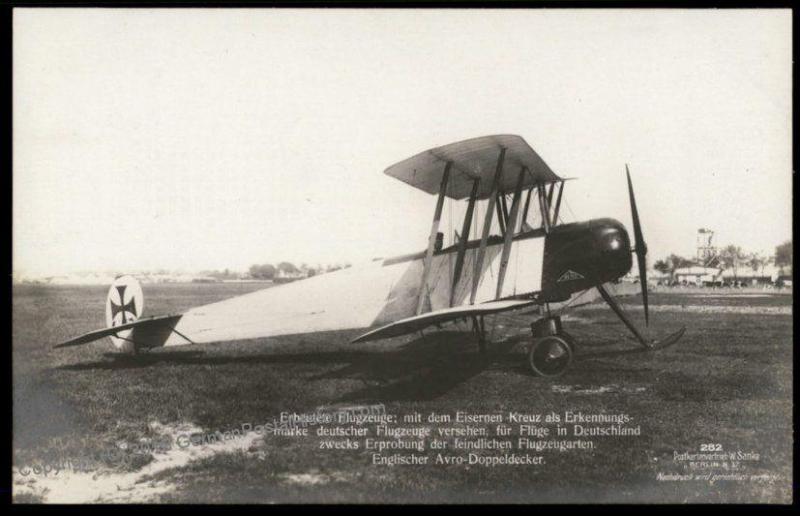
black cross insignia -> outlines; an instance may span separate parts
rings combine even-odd
[[[126,287],[124,284],[116,287],[118,291],[121,304],[117,304],[112,300],[110,300],[111,305],[112,325],[115,317],[118,313],[122,312],[122,320],[121,324],[127,324],[126,312],[132,314],[136,318],[136,311],[135,298],[132,298],[129,303],[124,303],[124,295]]]

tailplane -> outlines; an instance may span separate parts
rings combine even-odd
[[[138,280],[130,275],[122,275],[117,277],[109,288],[105,306],[106,328],[92,331],[56,345],[55,349],[85,344],[108,336],[117,350],[128,353],[134,353],[140,349],[163,346],[169,336],[174,330],[175,326],[182,316],[181,314],[145,318],[141,318],[144,306],[144,300],[142,290]]]

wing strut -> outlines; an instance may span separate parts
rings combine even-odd
[[[554,220],[552,216],[553,214],[552,210],[553,208],[553,197],[555,192],[556,182],[550,184],[548,191],[547,190],[546,206],[548,213],[548,218],[550,226],[554,225]]]
[[[467,247],[478,190],[480,180],[476,178],[473,183],[473,187],[470,196],[462,228],[462,236],[459,241],[458,253],[457,255],[452,283],[450,299],[450,307],[454,304],[456,289],[460,279]]]
[[[503,217],[503,221],[506,228],[508,228],[509,224],[509,212],[507,204],[506,194],[504,192],[500,199],[500,204],[502,208]],[[502,233],[505,234],[505,231]]]
[[[474,304],[481,275],[484,258],[493,215],[497,198],[497,193],[500,180],[502,176],[503,165],[506,149],[501,147],[496,169],[491,188],[491,194],[489,195],[482,235],[474,268],[473,281],[470,299],[470,304]]]
[[[511,249],[513,237],[516,230],[516,223],[519,210],[524,176],[525,176],[527,169],[523,166],[520,170],[510,211],[507,223],[507,230],[505,234],[503,247],[502,251],[495,298],[496,299],[500,298]]]
[[[528,190],[526,199],[523,211],[522,220],[523,224],[527,222],[528,213],[530,205],[531,198],[533,190],[533,187],[532,187],[528,189]]]
[[[427,283],[430,272],[435,244],[440,222],[442,210],[446,192],[452,161],[448,161],[445,166],[432,224],[427,250],[423,266],[423,271],[416,313],[417,315],[421,314],[426,296],[427,292]]]
[[[498,222],[501,234],[505,234],[506,229],[505,224],[505,215],[502,204],[502,198],[499,192],[496,196],[498,200],[495,204],[497,214]]]
[[[561,181],[560,185],[553,214],[552,221],[554,224],[558,224],[558,220],[560,212],[560,208],[562,196],[565,184],[565,181]]]
[[[545,234],[550,232],[550,216],[545,195],[545,188],[543,183],[538,186],[538,196],[541,214],[542,216],[542,224],[545,230]]]

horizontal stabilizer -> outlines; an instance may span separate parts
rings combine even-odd
[[[442,323],[467,317],[485,315],[517,309],[537,304],[534,300],[507,300],[505,301],[495,301],[474,305],[466,305],[433,311],[394,322],[362,335],[351,341],[355,343],[399,336],[418,331],[428,326]]]
[[[141,319],[131,322],[107,328],[92,331],[54,346],[54,348],[61,348],[75,346],[85,344],[104,337],[113,336],[122,331],[131,329],[135,329],[146,333],[159,332],[159,330],[167,330],[172,331],[173,327],[182,316],[181,314],[175,314]]]

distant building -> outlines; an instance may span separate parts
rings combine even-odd
[[[782,267],[778,269],[777,276],[774,283],[778,286],[792,288],[793,274],[792,266],[787,267]]]
[[[694,266],[675,269],[673,273],[672,278],[673,283],[685,285],[706,286],[722,285],[722,270],[714,267]]]
[[[723,283],[730,285],[743,286],[760,286],[778,284],[780,279],[784,285],[787,277],[791,283],[791,270],[788,275],[784,274],[786,271],[772,264],[768,264],[755,270],[749,267],[740,267],[728,269],[722,272]]]
[[[671,278],[668,273],[663,273],[659,271],[654,270],[652,271],[648,271],[647,276],[648,284],[655,285],[664,285],[669,283]]]
[[[649,285],[662,285],[669,284],[671,277],[669,274],[654,270],[647,270],[647,281]],[[638,270],[634,266],[631,271],[622,278],[622,282],[637,283],[640,281]]]
[[[112,275],[97,273],[92,273],[82,272],[80,273],[72,273],[64,275],[50,276],[38,279],[39,282],[55,285],[106,285],[112,283],[114,278]]]

